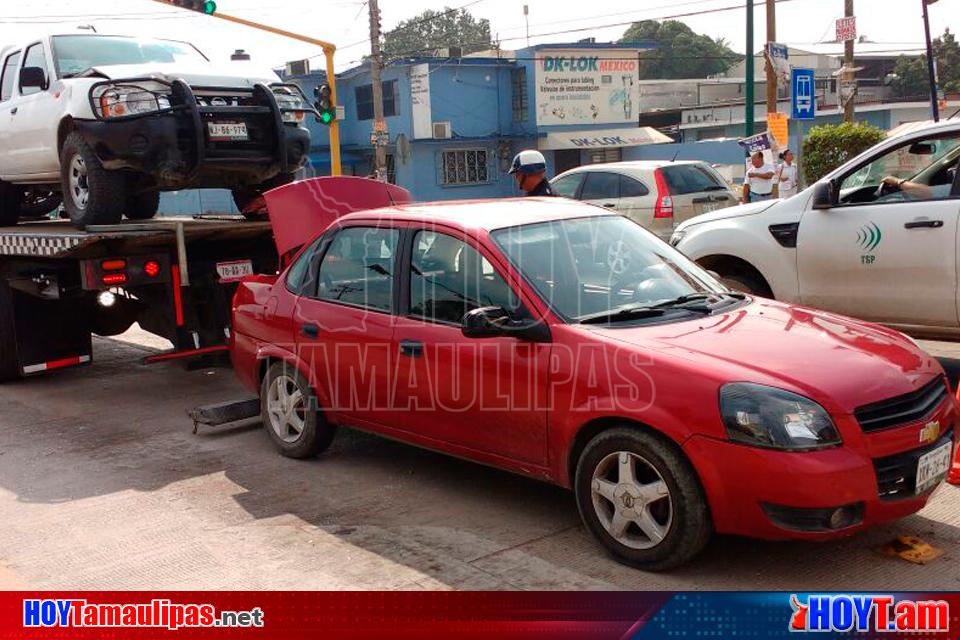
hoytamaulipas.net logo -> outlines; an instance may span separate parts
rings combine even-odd
[[[264,613],[259,607],[240,611],[220,611],[212,604],[175,603],[167,599],[154,599],[146,603],[93,603],[80,599],[24,599],[23,604],[23,624],[24,628],[63,627],[79,628],[92,627],[166,628],[172,630],[183,628],[226,627],[243,628],[264,626]]]
[[[950,617],[949,603],[941,600],[922,600],[898,599],[892,595],[858,595],[842,594],[799,596],[795,594],[789,598],[793,611],[789,624],[790,631],[803,632],[944,632],[949,631]]]

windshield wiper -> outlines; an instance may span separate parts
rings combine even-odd
[[[620,320],[644,318],[657,317],[664,315],[665,310],[643,306],[633,306],[611,311],[604,312],[586,316],[579,320],[579,324],[605,324]]]
[[[722,293],[716,292],[709,293],[695,293],[683,295],[671,300],[668,300],[648,306],[647,308],[656,309],[665,309],[678,308],[708,312],[712,311],[712,307],[707,305],[697,306],[690,306],[690,303],[695,302],[706,301],[715,298],[720,298],[724,297],[742,300],[746,298],[746,294],[727,292]]]

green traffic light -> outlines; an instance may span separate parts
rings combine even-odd
[[[216,2],[212,0],[205,0],[202,4],[202,9],[203,13],[209,15],[214,14],[217,8]]]
[[[328,111],[323,111],[320,115],[320,119],[322,123],[327,125],[331,124],[334,119],[334,117],[332,113]]]

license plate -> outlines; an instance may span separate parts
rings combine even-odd
[[[951,463],[952,443],[948,442],[942,446],[922,456],[918,462],[916,481],[916,493],[921,494],[938,483],[947,475]]]
[[[219,278],[219,282],[224,283],[234,282],[238,281],[244,277],[253,274],[253,266],[251,260],[234,261],[217,263],[216,267]]]
[[[226,141],[245,141],[249,139],[247,128],[245,123],[224,123],[210,122],[208,126],[209,135],[211,140]]]

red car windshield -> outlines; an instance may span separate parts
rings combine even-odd
[[[708,274],[678,252],[625,217],[615,215],[564,220],[513,227],[494,231],[491,236],[515,266],[546,301],[565,319],[573,321],[634,305],[652,305],[700,293],[721,293],[726,290]]]

